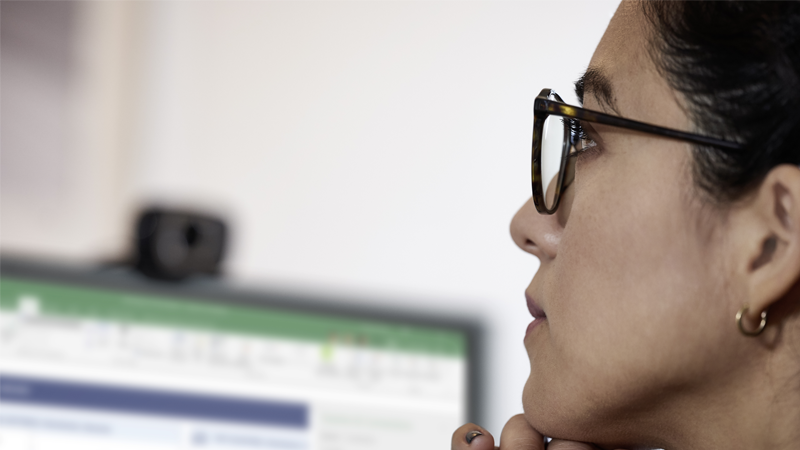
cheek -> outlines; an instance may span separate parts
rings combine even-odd
[[[525,394],[526,404],[540,402],[530,409],[531,420],[544,420],[551,426],[563,425],[563,420],[553,420],[553,411],[542,411],[541,406],[555,403],[569,418],[582,417],[592,421],[607,415],[608,409],[626,409],[637,403],[652,403],[654,392],[663,392],[665,387],[686,382],[702,374],[696,371],[719,343],[725,305],[710,307],[703,305],[715,299],[720,292],[719,273],[708,262],[707,243],[703,243],[686,206],[681,189],[666,175],[663,180],[637,179],[626,185],[617,179],[603,179],[601,183],[587,183],[580,188],[593,188],[592,195],[577,195],[555,259],[542,273],[548,318],[546,336],[531,348],[532,373]],[[697,341],[708,345],[697,347]]]

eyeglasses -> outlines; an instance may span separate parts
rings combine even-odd
[[[575,175],[575,155],[596,144],[584,134],[580,122],[590,122],[624,128],[685,141],[697,144],[732,149],[742,149],[742,144],[657,126],[566,104],[552,89],[543,89],[534,101],[534,110],[532,156],[532,187],[533,201],[539,214],[553,214],[558,208],[562,192],[572,183]]]

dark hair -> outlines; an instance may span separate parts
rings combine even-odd
[[[689,115],[700,133],[745,144],[743,151],[697,146],[694,150],[694,182],[713,200],[724,204],[741,198],[758,185],[773,167],[786,163],[800,165],[800,2],[752,2],[646,1],[641,4],[654,30],[650,45],[653,60],[671,87],[684,96]]]

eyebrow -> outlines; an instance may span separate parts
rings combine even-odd
[[[586,92],[590,93],[602,104],[604,104],[619,115],[611,82],[604,72],[597,68],[590,67],[584,73],[575,83],[575,92],[582,106],[584,103],[584,96]]]

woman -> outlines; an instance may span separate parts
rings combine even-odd
[[[535,106],[534,159],[534,200],[525,204],[512,220],[511,233],[516,244],[542,262],[526,293],[533,320],[524,341],[532,369],[523,394],[524,415],[510,419],[499,440],[502,450],[544,449],[543,436],[554,437],[547,448],[800,449],[800,86],[800,3],[776,3],[622,2],[576,89],[585,109],[605,113],[600,115],[563,105],[553,93],[543,91]],[[466,424],[453,434],[453,449],[494,449],[493,436],[475,424]],[[546,171],[548,165],[561,170],[555,178]],[[567,156],[559,155],[564,139]]]

